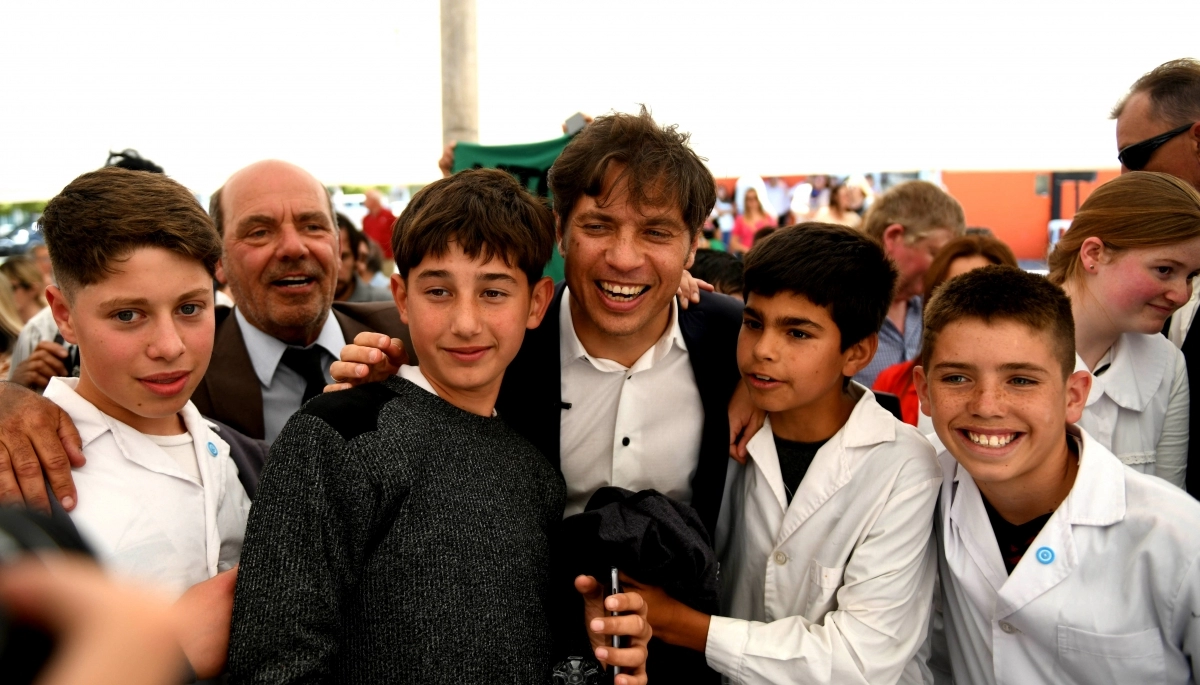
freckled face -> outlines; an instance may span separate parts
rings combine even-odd
[[[1090,384],[1090,376],[1085,372],[1074,373],[1065,380],[1049,334],[1012,321],[999,320],[987,323],[977,319],[963,319],[947,325],[935,338],[928,369],[916,366],[914,378],[923,411],[931,417],[939,439],[975,480],[984,483],[1003,482],[1031,474],[1046,466],[1048,457],[1063,444],[1066,424],[1079,421]]]
[[[1096,297],[1112,320],[1122,331],[1152,334],[1159,332],[1168,317],[1188,300],[1191,294],[1192,277],[1200,270],[1200,237],[1181,243],[1160,247],[1127,250],[1113,254],[1111,259],[1098,262],[1095,275],[1084,276],[1088,291]]]

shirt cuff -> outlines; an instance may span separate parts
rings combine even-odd
[[[711,616],[705,651],[706,661],[710,667],[736,682],[740,682],[740,672],[745,650],[749,637],[750,622],[744,620],[715,616]]]

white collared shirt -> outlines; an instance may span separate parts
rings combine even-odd
[[[582,512],[592,494],[602,486],[616,486],[635,491],[654,489],[685,504],[692,502],[691,480],[697,469],[705,413],[679,323],[677,304],[672,299],[670,324],[661,338],[630,367],[587,354],[574,329],[569,289],[563,288],[560,323],[561,401],[572,406],[561,411],[560,464],[567,487],[566,516]]]
[[[861,395],[846,424],[818,450],[789,505],[769,419],[748,443],[749,459],[744,467],[731,460],[717,531],[717,546],[722,572],[722,614],[711,618],[705,653],[709,665],[735,683],[920,683],[926,679],[917,653],[925,639],[936,568],[931,522],[942,476],[931,445],[915,430],[881,407],[868,389],[854,382],[851,391]]]
[[[291,416],[301,408],[306,382],[300,374],[280,363],[288,344],[260,330],[247,321],[240,310],[235,308],[235,316],[254,370],[260,382],[263,402],[264,435],[266,442],[272,443]],[[337,361],[346,341],[340,326],[331,310],[314,344],[322,350],[322,369],[328,383],[334,382],[329,371],[332,362]]]
[[[1097,370],[1108,364],[1108,369],[1098,376],[1093,375],[1092,385],[1079,426],[1124,463],[1141,472],[1158,476],[1181,488],[1185,488],[1188,448],[1190,393],[1185,359],[1181,351],[1162,335],[1123,333],[1097,366]],[[1076,371],[1088,370],[1082,359],[1077,355]]]
[[[150,583],[176,595],[238,563],[250,505],[227,447],[190,401],[179,411],[192,438],[200,479],[188,474],[148,436],[107,415],[76,393],[77,378],[52,378],[44,395],[68,413],[80,434],[86,465],[72,470],[79,497],[77,506],[69,516],[105,567],[123,576]]]
[[[944,476],[936,523],[946,642],[956,682],[983,685],[1195,683],[1192,667],[1200,655],[1200,502],[1163,481],[1128,469],[1088,433],[1073,426],[1067,428],[1079,446],[1079,467],[1072,489],[1042,528],[1012,572],[1008,574],[977,484],[938,441],[936,445]]]
[[[1188,301],[1173,314],[1168,329],[1167,337],[1178,347],[1182,348],[1192,324],[1197,310],[1200,306],[1200,287],[1193,287],[1192,294]]]

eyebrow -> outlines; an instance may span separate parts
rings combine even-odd
[[[810,319],[802,317],[784,316],[776,319],[777,325],[787,327],[808,327],[824,331],[824,327],[818,323]]]
[[[428,280],[449,278],[451,273],[447,270],[424,270],[417,274],[417,279],[423,279]]]
[[[151,304],[150,300],[143,297],[137,298],[114,298],[102,302],[99,306],[100,309],[111,309],[131,307],[144,307]],[[210,288],[197,288],[181,295],[177,301],[182,301],[195,298],[211,292]]]
[[[484,274],[477,278],[477,280],[485,283],[502,282],[517,284],[517,280],[512,276],[506,273],[500,272],[490,272]]]
[[[997,368],[1002,371],[1011,372],[1018,371],[1048,373],[1044,367],[1033,363],[1014,362],[1002,364]],[[959,362],[939,362],[932,367],[936,370],[940,369],[955,370],[973,370],[977,368],[975,365]]]

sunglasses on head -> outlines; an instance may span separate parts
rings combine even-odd
[[[1132,171],[1139,171],[1145,168],[1155,151],[1170,140],[1194,126],[1194,121],[1154,137],[1128,146],[1120,150],[1118,154],[1118,159],[1124,167]]]

